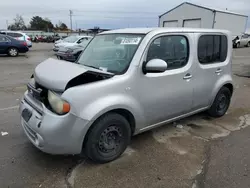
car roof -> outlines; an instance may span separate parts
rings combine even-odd
[[[171,28],[161,27],[163,28],[157,27],[159,28],[129,28],[106,31],[99,34],[101,35],[104,34],[124,33],[123,34],[127,33],[128,34],[147,34],[154,31],[159,33],[170,32],[183,32],[200,33],[229,33],[229,31],[225,30],[212,29],[208,29],[192,28],[184,28],[180,27],[176,28],[172,27]]]

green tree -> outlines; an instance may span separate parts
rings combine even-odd
[[[66,24],[60,21],[59,20],[58,25],[57,23],[55,28],[57,29],[55,30],[67,30],[68,28]]]
[[[54,25],[52,23],[48,18],[43,19],[43,18],[39,16],[35,16],[31,18],[30,25],[30,29],[35,30],[51,31],[54,29]]]
[[[22,16],[17,14],[16,17],[15,19],[14,17],[14,23],[8,26],[8,29],[11,30],[26,30],[27,28],[25,25],[25,24],[24,20]]]

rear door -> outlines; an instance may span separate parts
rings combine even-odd
[[[3,36],[0,36],[0,53],[2,54],[6,52],[9,46],[10,42],[10,41],[7,37]]]
[[[195,70],[193,78],[194,88],[194,101],[193,106],[195,110],[201,108],[208,107],[213,99],[214,92],[216,89],[218,80],[225,74],[229,71],[228,69],[228,65],[230,62],[230,58],[227,57],[228,49],[228,40],[226,35],[220,34],[196,34],[198,40],[196,44],[198,48],[196,56],[196,63],[197,67]]]

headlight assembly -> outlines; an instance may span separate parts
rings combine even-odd
[[[51,91],[48,91],[48,100],[50,105],[54,112],[56,112],[58,114],[62,115],[68,113],[70,110],[70,104],[65,101],[59,96]]]

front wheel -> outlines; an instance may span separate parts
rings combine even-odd
[[[96,162],[101,163],[106,163],[112,161],[116,159],[124,152],[128,145],[130,141],[131,137],[131,131],[129,122],[124,117],[119,114],[115,113],[108,113],[97,120],[92,126],[89,132],[85,141],[83,149],[87,157]]]
[[[247,47],[250,47],[250,42],[248,42],[247,45]]]
[[[227,111],[229,107],[231,100],[232,93],[230,91],[227,87],[222,87],[216,96],[216,97],[211,107],[208,111],[209,115],[213,117],[220,117],[224,115]]]
[[[18,56],[18,49],[13,47],[12,47],[8,49],[8,55],[12,57],[14,57]]]

